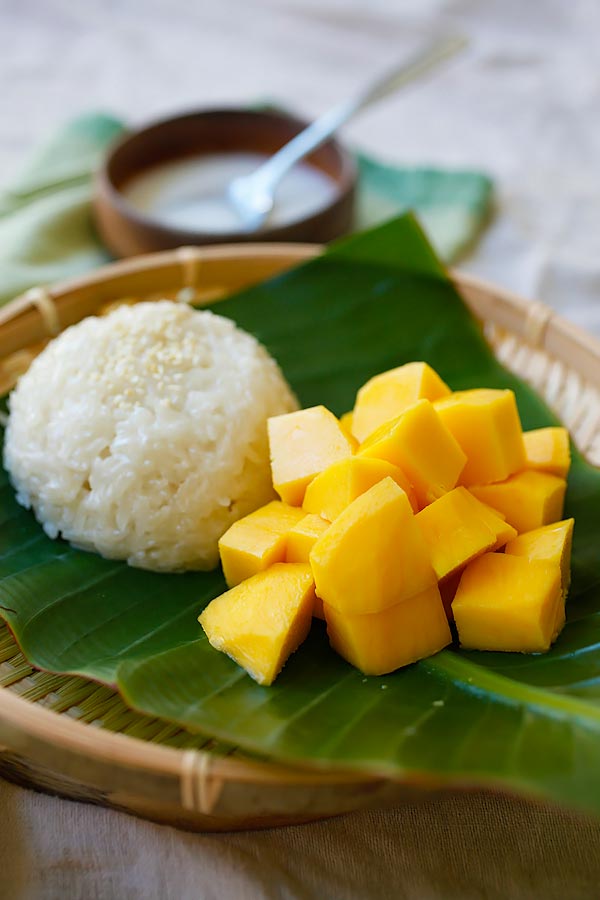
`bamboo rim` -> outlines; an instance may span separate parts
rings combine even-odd
[[[95,728],[45,709],[5,689],[0,691],[0,751],[18,754],[38,765],[59,769],[65,777],[91,782],[97,790],[127,792],[130,778],[143,794],[145,777],[152,775],[153,792],[169,796],[173,805],[207,818],[219,811],[221,795],[226,785],[323,790],[355,790],[355,805],[366,805],[383,787],[399,780],[344,770],[327,771],[240,758],[219,757],[202,750],[182,750]],[[139,297],[157,298],[175,292],[192,292],[195,304],[209,303],[314,257],[321,251],[316,245],[256,244],[203,248],[187,247],[114,263],[83,277],[27,292],[0,310],[0,360],[4,365],[54,334],[118,298]],[[484,330],[499,358],[536,387],[565,419],[581,449],[595,463],[600,455],[600,342],[538,302],[532,302],[471,276],[453,271],[452,278],[468,306],[484,326]],[[591,391],[598,402],[587,403]]]
[[[135,295],[141,284],[147,294],[146,278],[152,276],[152,294],[159,296],[168,291],[190,289],[197,291],[196,302],[210,303],[236,290],[266,278],[318,255],[322,248],[312,244],[250,244],[246,245],[221,245],[206,248],[188,247],[132,258],[109,264],[89,274],[61,282],[54,286],[33,288],[0,309],[0,359],[54,335],[117,297]],[[452,270],[451,276],[462,296],[479,319],[490,322],[517,336],[534,348],[542,350],[574,367],[582,377],[596,383],[600,358],[600,342],[592,335],[555,313],[541,302],[529,300],[477,277]]]

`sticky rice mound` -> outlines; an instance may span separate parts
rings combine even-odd
[[[11,395],[3,459],[22,505],[32,509],[50,538],[62,537],[76,546],[142,568],[163,571],[213,568],[218,562],[217,540],[231,523],[272,498],[266,418],[297,409],[297,403],[275,361],[255,338],[237,328],[230,320],[166,300],[121,307],[104,317],[90,317],[63,332],[36,358]]]

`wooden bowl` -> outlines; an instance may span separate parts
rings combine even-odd
[[[0,628],[0,772],[13,780],[61,795],[114,807],[154,820],[197,830],[233,830],[305,822],[354,810],[395,805],[444,787],[443,781],[414,782],[342,772],[315,771],[252,760],[239,751],[220,748],[215,742],[128,710],[115,692],[84,679],[35,671],[23,658],[6,626]],[[8,390],[52,332],[59,330],[121,298],[159,299],[187,288],[194,291],[198,303],[209,302],[281,272],[317,254],[318,246],[261,245],[187,248],[109,265],[86,276],[48,289],[29,292],[0,311],[0,374],[2,392]],[[600,342],[553,314],[547,307],[518,298],[501,289],[456,272],[455,283],[503,363],[530,383],[563,420],[581,449],[593,463],[600,463]]]
[[[175,228],[137,210],[122,193],[124,186],[135,176],[148,169],[168,162],[197,156],[238,151],[271,155],[309,124],[280,112],[230,109],[221,109],[192,113],[161,121],[126,137],[113,148],[95,178],[94,210],[97,226],[104,242],[116,256],[123,257],[190,245],[202,245],[229,242],[296,241],[327,242],[349,231],[353,222],[357,170],[353,158],[336,140],[329,140],[304,161],[325,174],[333,181],[334,193],[314,214],[279,225],[266,226],[259,233],[191,231]]]

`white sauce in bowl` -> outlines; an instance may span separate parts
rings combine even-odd
[[[242,224],[234,209],[228,204],[225,194],[227,186],[234,178],[251,173],[269,157],[261,154],[232,152],[221,154],[210,154],[176,160],[147,169],[130,180],[120,191],[127,201],[141,213],[170,227],[183,230],[227,233],[241,230]],[[281,181],[275,195],[275,204],[268,221],[271,226],[287,225],[316,213],[332,200],[336,189],[334,180],[320,170],[301,162],[293,167]]]

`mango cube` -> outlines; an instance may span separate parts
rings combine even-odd
[[[450,389],[426,362],[412,362],[373,377],[358,391],[353,417],[352,432],[362,442],[377,428],[391,419],[397,418],[403,411],[421,398],[433,401],[450,394]]]
[[[198,619],[209,641],[214,648],[227,654],[261,685],[270,685],[279,673],[289,656],[307,636],[311,624],[314,601],[314,582],[309,565],[280,563],[252,577],[211,601]]]
[[[461,646],[470,649],[521,652],[543,652],[548,650],[557,633],[557,613],[561,600],[561,583],[560,568],[556,563],[529,559],[503,553],[488,553],[476,559],[468,565],[462,575],[452,606]]]
[[[404,599],[395,605],[377,613],[347,615],[324,603],[324,610],[328,634],[332,647],[344,658],[366,675],[382,675],[436,653],[450,643],[452,639],[438,588],[434,585],[414,596]]]
[[[562,427],[548,427],[525,432],[523,436],[527,468],[552,474],[565,478],[570,468],[570,444],[568,430]]]
[[[463,487],[458,487],[443,496],[418,513],[416,520],[425,538],[434,570],[438,581],[448,577],[474,558],[492,548],[496,543],[496,533],[486,523],[479,510],[482,505]]]
[[[507,542],[517,537],[517,532],[515,528],[507,522],[504,515],[487,504],[480,501],[469,491],[470,495],[479,503],[478,511],[480,516],[486,524],[496,534],[496,541],[491,550],[493,551],[501,549]]]
[[[234,523],[219,540],[218,545],[225,579],[229,588],[276,563],[285,560],[288,531],[304,517],[304,512],[279,501],[273,501]]]
[[[293,506],[301,506],[307,486],[314,477],[334,462],[352,456],[356,443],[344,430],[335,416],[322,405],[270,418],[267,423],[268,429],[273,484],[281,499]]]
[[[502,481],[524,468],[526,464],[521,425],[514,394],[511,390],[478,389],[457,392],[433,404],[443,423],[455,438],[468,458],[460,476],[460,483],[467,486]]]
[[[327,529],[331,523],[317,515],[307,513],[288,533],[287,538],[286,561],[292,563],[309,563],[310,552],[316,541]],[[323,605],[322,600],[315,596],[315,602],[313,610],[313,616],[324,620]]]
[[[561,602],[558,609],[555,629],[558,633],[563,627],[565,619],[565,603],[571,581],[571,554],[574,519],[563,520],[523,534],[506,544],[505,553],[511,555],[520,556],[530,560],[540,560],[555,563],[559,567],[561,574]]]
[[[236,526],[245,523],[252,523],[273,531],[279,533],[284,533],[300,521],[303,517],[302,510],[279,500],[273,500],[249,514],[242,519],[238,520],[231,528],[235,529]]]
[[[405,492],[389,476],[375,485],[350,504],[315,543],[309,556],[316,584],[316,594],[327,604],[341,613],[353,615],[380,612],[432,586],[436,581],[426,545]]]
[[[400,469],[387,461],[371,458],[363,458],[355,456],[332,465],[314,478],[307,488],[302,507],[308,512],[314,513],[332,522],[351,502],[385,477],[390,477],[406,492],[412,507],[416,509],[416,500],[411,486],[406,477]]]
[[[330,522],[315,514],[304,514],[288,533],[287,538],[286,561],[297,563],[309,563],[309,555],[317,539],[328,529]]]
[[[527,558],[553,562],[559,565],[561,572],[561,584],[563,595],[566,597],[570,584],[571,571],[570,567],[574,518],[559,521],[520,535],[506,545],[505,553]]]
[[[353,411],[348,411],[341,416],[339,420],[340,426],[349,437],[355,438],[355,435],[353,433]]]
[[[501,514],[476,498],[466,488],[460,487],[451,492],[435,502],[441,504],[446,497],[451,497],[457,491],[463,492],[462,496],[466,502],[461,513],[466,517],[469,515],[487,527],[494,537],[494,543],[486,549],[491,551],[498,550],[505,545],[507,541],[517,537],[516,529],[509,525]],[[465,566],[457,566],[452,572],[441,579],[439,585],[440,593],[449,622],[454,622],[454,616],[452,612],[452,604]],[[431,554],[435,569],[435,553],[443,558],[443,546]],[[433,533],[428,539],[429,546],[435,539]],[[431,509],[436,503],[426,508]],[[462,530],[462,526],[458,525],[459,531]],[[464,495],[468,495],[469,501]]]
[[[429,504],[454,487],[466,462],[466,457],[457,442],[444,425],[430,402],[424,398],[406,409],[399,417],[384,424],[369,436],[359,447],[358,456],[385,460],[399,467],[405,474],[412,485],[420,508]]]
[[[476,497],[504,515],[508,523],[521,533],[533,530],[547,524],[560,520],[562,516],[566,483],[562,478],[545,473],[526,470],[510,477],[506,481],[496,484],[470,486],[470,491]]]

